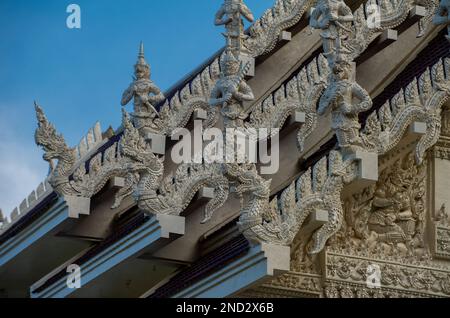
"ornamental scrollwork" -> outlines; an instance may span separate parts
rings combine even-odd
[[[268,196],[270,182],[250,171],[242,171],[238,169],[229,172],[241,181],[248,181],[236,191],[241,195],[247,193],[249,197],[248,202],[241,211],[241,216],[238,224],[240,229],[249,240],[257,242],[267,242],[286,246],[290,246],[310,214],[318,210],[327,211],[329,221],[313,233],[309,250],[309,254],[317,254],[324,248],[328,239],[338,232],[343,221],[343,210],[341,200],[341,190],[351,179],[356,173],[355,163],[351,161],[343,161],[340,152],[333,151],[328,158],[324,158],[311,169],[306,172],[294,183],[269,203]]]
[[[129,161],[126,166],[128,174],[137,176],[138,181],[134,188],[134,197],[140,209],[148,213],[153,214],[180,215],[189,205],[198,191],[205,187],[214,188],[214,197],[206,205],[203,223],[208,221],[212,217],[213,213],[225,203],[228,197],[228,179],[224,176],[221,165],[185,164],[180,165],[174,174],[164,177],[164,158],[154,154],[151,150],[149,145],[139,131],[133,124],[128,114],[124,111],[123,119],[124,135],[120,144],[122,155]]]
[[[342,33],[340,37],[342,41],[343,52],[348,55],[349,60],[353,61],[363,53],[368,48],[369,44],[385,30],[390,29],[394,29],[402,24],[409,16],[411,11],[415,5],[420,5],[422,1],[406,0],[383,0],[378,2],[378,6],[375,2],[370,2],[366,4],[362,4],[353,14],[353,21],[348,25],[339,29]],[[419,31],[418,36],[422,36],[425,32],[426,27],[430,24],[435,14],[436,8],[438,4],[438,0],[430,0],[425,3],[426,14],[419,23]],[[378,9],[379,18],[372,21],[366,12],[369,5],[375,5]],[[330,1],[335,3],[336,0]]]
[[[409,125],[414,121],[424,121],[427,125],[427,131],[418,141],[415,153],[415,162],[420,165],[424,160],[426,151],[436,143],[440,136],[441,114],[442,108],[449,96],[447,76],[449,68],[447,60],[442,60],[402,91],[389,103],[370,116],[363,131],[359,134],[365,150],[384,155],[395,147],[400,141]],[[292,243],[294,233],[298,233],[304,220],[292,217],[293,214],[307,216],[311,211],[308,204],[302,204],[303,200],[295,201],[295,188],[292,184],[288,189],[284,190],[280,198],[276,198],[271,206],[274,213],[257,213],[250,209],[242,217],[243,221],[241,227],[245,234],[252,240],[288,245]],[[328,192],[321,191],[319,196],[315,191],[306,197],[311,199],[313,208],[324,209],[330,213],[329,223],[316,232],[313,238],[315,248],[311,248],[310,252],[319,252],[325,245],[326,241],[335,235],[341,227],[343,218],[342,206],[340,196],[345,183],[343,179],[348,182],[354,180],[356,161],[347,160],[343,162],[350,162],[353,168],[345,172],[345,169],[336,169],[342,173],[330,174],[330,179],[325,188]],[[402,226],[393,223],[394,234],[383,233],[387,236],[403,238],[409,235],[397,229]],[[306,173],[306,186],[296,187],[306,191],[310,188]],[[323,202],[337,202],[335,206],[322,206]],[[404,208],[408,206],[399,198],[398,205]],[[406,226],[412,226],[412,222],[405,222]],[[259,180],[255,178],[257,185]],[[303,196],[297,194],[297,198]]]
[[[418,79],[414,79],[403,91],[403,89],[389,101],[386,102],[377,112],[373,112],[367,120],[366,126],[362,132],[362,138],[366,148],[377,152],[381,155],[390,151],[399,143],[409,126],[415,121],[426,123],[426,131],[424,135],[420,137],[416,147],[415,155],[417,163],[423,162],[426,151],[436,144],[440,136],[441,129],[442,109],[445,103],[450,98],[450,83],[447,75],[450,65],[448,59],[443,59],[422,74]]]
[[[135,181],[133,177],[129,176],[124,168],[127,163],[121,156],[116,142],[103,153],[99,153],[86,162],[77,163],[77,159],[75,148],[70,148],[67,144],[63,136],[57,132],[55,128],[47,119],[41,107],[35,104],[38,126],[35,135],[35,140],[37,145],[41,146],[44,150],[44,159],[50,163],[50,172],[48,181],[57,194],[63,197],[68,196],[91,198],[104,188],[108,181],[113,177],[122,177],[126,179],[125,186],[116,192],[113,208],[118,207],[123,199],[132,192],[132,188]],[[56,166],[54,161],[57,161]]]
[[[150,79],[150,67],[145,59],[143,43],[141,43],[137,62],[135,66],[135,71],[134,80],[129,87],[124,91],[122,99],[122,106],[124,106],[132,100],[134,105],[133,122],[144,136],[148,133],[153,133],[166,136],[171,136],[176,129],[186,126],[193,114],[197,110],[204,110],[208,115],[204,125],[210,127],[214,125],[217,119],[216,113],[208,108],[208,101],[206,96],[209,96],[213,84],[219,73],[219,67],[217,59],[200,74],[193,79],[192,83],[173,95],[170,100],[166,99],[164,95],[161,91]]]
[[[209,108],[209,99],[215,84],[219,78],[220,72],[220,56],[200,72],[189,82],[169,96],[166,100],[162,102],[159,111],[159,116],[155,119],[154,123],[157,127],[159,134],[168,136],[176,129],[186,126],[195,110],[203,110],[207,112],[207,118],[204,122],[204,127],[213,127],[217,121],[217,114],[214,108]],[[297,23],[307,11],[310,6],[314,3],[314,0],[304,0],[300,1],[288,0],[277,0],[274,6],[268,10],[250,27],[248,35],[242,40],[242,50],[251,57],[255,58],[274,49],[278,42],[281,31],[285,30]],[[237,1],[228,1],[232,3]]]
[[[326,297],[335,298],[360,298],[366,295],[372,297],[384,298],[411,297],[449,297],[450,293],[450,272],[446,269],[426,267],[422,267],[394,262],[368,259],[333,253],[327,253],[325,293]],[[371,289],[367,287],[367,280],[368,276],[367,267],[372,264],[378,264],[381,273],[380,280],[381,288],[375,288]]]
[[[316,0],[276,0],[274,6],[266,11],[249,29],[249,36],[243,40],[243,46],[250,56],[255,58],[273,50],[278,42],[279,38],[281,32],[297,24],[307,11],[314,4]]]
[[[296,112],[305,113],[305,121],[299,129],[297,134],[298,146],[301,152],[303,152],[305,140],[315,128],[317,124],[317,115],[316,106],[320,97],[325,90],[329,73],[327,62],[323,55],[320,55],[307,65],[295,76],[266,99],[259,105],[255,106],[250,116],[250,120],[247,124],[247,128],[270,128],[272,132],[282,128],[290,116],[295,116]]]

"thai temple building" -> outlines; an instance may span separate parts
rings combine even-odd
[[[144,54],[153,48],[137,43],[133,82],[123,92],[122,106],[133,107],[133,112],[122,111],[122,126],[103,131],[99,123],[91,129],[78,145],[69,145],[45,115],[45,105],[36,104],[36,141],[50,165],[49,175],[8,217],[0,216],[0,298],[298,298],[371,298],[450,297],[450,145],[450,0],[278,0],[257,21],[243,0],[224,0],[215,17],[216,30],[224,34],[224,48],[168,91],[162,92],[151,78],[150,66]],[[186,148],[200,131],[201,141],[189,155]],[[234,137],[245,141],[239,147]],[[252,25],[245,30],[244,21]]]

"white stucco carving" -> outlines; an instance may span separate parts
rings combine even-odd
[[[305,139],[316,129],[318,115],[316,110],[316,106],[320,97],[326,88],[329,72],[327,61],[323,55],[318,55],[320,56],[304,67],[299,74],[280,87],[260,104],[255,106],[250,116],[247,128],[268,128],[274,131],[283,127],[289,117],[295,116],[297,113],[305,115],[305,119],[298,131],[297,137],[298,141],[298,146],[301,152],[303,151]]]
[[[239,55],[234,55],[231,42],[229,42],[226,52],[222,57],[220,63],[222,72],[220,73],[220,77],[217,81],[211,93],[211,98],[209,102],[210,106],[215,107],[220,107],[227,128],[240,128],[244,127],[244,121],[248,116],[244,108],[244,102],[251,101],[255,98],[252,89],[246,82],[244,78],[248,64],[244,65],[239,59]]]
[[[121,103],[123,107],[133,99],[134,108],[134,112],[132,115],[136,126],[143,134],[150,133],[159,132],[158,126],[154,122],[159,115],[159,111],[155,107],[166,98],[165,97],[159,88],[150,80],[150,67],[145,60],[144,48],[144,44],[141,43],[137,62],[135,66],[134,80],[129,87],[123,94]]]
[[[362,138],[367,149],[370,149],[380,154],[384,154],[393,149],[399,142],[410,125],[416,121],[426,123],[426,132],[418,141],[416,149],[416,160],[419,164],[423,161],[425,152],[437,142],[441,133],[442,108],[445,103],[450,97],[450,81],[447,74],[450,66],[450,62],[447,58],[440,61],[408,85],[405,90],[401,90],[393,99],[382,106],[378,112],[373,112],[369,117],[366,123],[366,126],[362,133]]]

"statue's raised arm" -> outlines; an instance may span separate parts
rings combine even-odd
[[[215,16],[215,25],[219,26],[220,25],[225,25],[229,28],[232,24],[239,25],[243,24],[242,18],[245,18],[247,21],[252,22],[254,21],[254,17],[251,11],[245,3],[241,0],[225,0],[224,2],[218,11]]]
[[[216,14],[215,18],[215,22],[214,22],[216,26],[224,25],[229,23],[233,20],[229,17],[227,16],[226,15],[225,5],[222,5],[218,12]]]
[[[126,106],[133,98],[135,93],[135,86],[133,82],[124,92],[122,96],[121,104],[122,106]]]
[[[342,1],[339,2],[339,7],[337,11],[338,11],[336,16],[333,16],[333,20],[338,22],[343,23],[353,22],[354,20],[354,16],[352,11],[349,6]]]
[[[242,16],[246,18],[247,21],[251,23],[254,22],[255,19],[254,16],[251,11],[247,6],[246,4],[242,2],[240,6],[240,12]]]
[[[237,100],[244,101],[253,101],[255,98],[254,94],[251,88],[245,81],[240,81],[242,82],[238,85],[238,89],[233,93],[233,98],[234,96]]]
[[[165,96],[162,92],[159,87],[152,82],[150,88],[150,93],[154,95],[149,97],[149,102],[154,105],[156,105],[160,103],[165,100]]]

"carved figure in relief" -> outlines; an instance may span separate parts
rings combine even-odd
[[[414,220],[409,198],[406,193],[396,192],[391,198],[387,197],[387,192],[383,189],[379,189],[376,193],[373,202],[373,211],[368,222],[369,230],[376,232],[378,235],[378,240],[381,242],[406,242],[410,240],[415,231],[415,220]]]
[[[360,193],[353,195],[352,199],[346,202],[346,223],[345,230],[338,240],[343,246],[366,246],[374,251],[384,251],[394,255],[400,251],[405,255],[427,255],[423,244],[425,225],[426,170],[424,165],[416,166],[414,154],[410,154],[398,160],[391,166],[381,173],[379,182],[375,185],[364,190]]]
[[[346,34],[352,31],[350,29],[351,23],[354,19],[351,9],[347,6],[343,0],[319,0],[317,6],[311,15],[310,26],[313,28],[322,30],[321,35],[323,42],[324,55],[327,57],[330,63],[334,60],[332,59],[339,54],[350,53],[343,47],[342,42],[346,40],[348,36]]]
[[[243,103],[246,101],[250,101],[254,100],[254,95],[251,88],[244,79],[246,71],[246,67],[236,58],[229,48],[221,59],[221,67],[222,71],[220,77],[211,93],[210,106],[220,106],[222,107],[221,111],[226,120],[227,128],[238,127],[243,127],[243,120],[249,115],[245,112]]]
[[[362,112],[369,110],[372,106],[372,101],[368,93],[358,84],[352,80],[353,76],[352,65],[344,60],[339,60],[333,63],[332,72],[330,79],[330,83],[320,100],[318,114],[323,115],[330,110],[332,111],[332,127],[336,132],[340,148],[347,154],[352,153],[362,146],[362,142],[359,134],[360,126],[358,115]]]
[[[250,22],[254,22],[254,17],[251,11],[242,0],[225,0],[224,3],[216,14],[215,19],[215,25],[225,25],[226,29],[226,36],[230,38],[231,42],[231,46],[233,50],[237,50],[235,51],[239,53],[242,48],[241,42],[244,37],[244,25],[243,18]]]
[[[450,0],[441,0],[436,14],[433,20],[433,23],[437,25],[444,25],[447,27],[448,33],[449,35],[450,33]],[[447,36],[447,38],[450,42],[450,38],[448,34]]]
[[[123,93],[121,104],[124,106],[128,104],[134,98],[134,123],[139,130],[143,129],[144,133],[151,132],[157,132],[158,128],[154,123],[155,118],[159,116],[156,105],[163,101],[165,98],[161,91],[150,79],[151,72],[150,67],[145,60],[144,47],[142,43],[141,44],[137,63],[135,66],[135,77],[129,88]]]

